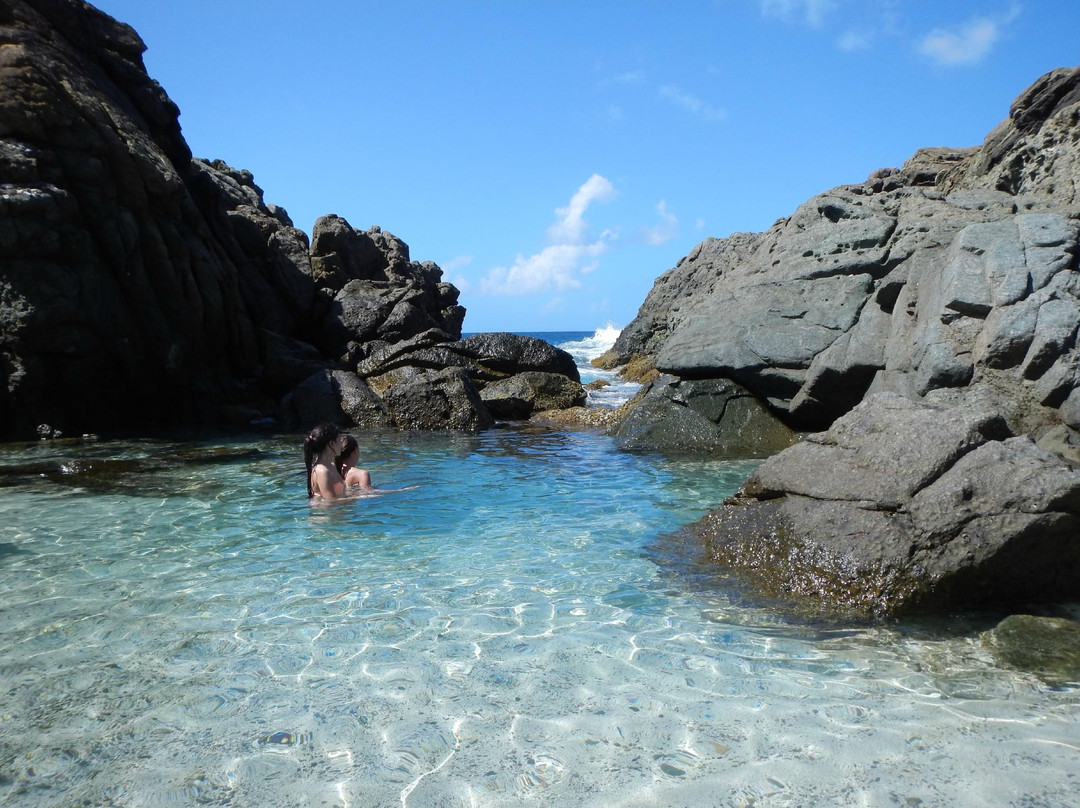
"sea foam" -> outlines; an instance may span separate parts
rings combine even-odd
[[[571,354],[578,368],[583,385],[598,381],[608,382],[602,389],[588,390],[588,406],[614,409],[629,400],[639,388],[639,384],[624,382],[613,372],[594,367],[591,362],[612,348],[621,332],[620,328],[609,322],[603,326],[596,329],[592,335],[560,342],[557,346]]]

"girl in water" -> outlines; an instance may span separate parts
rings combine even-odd
[[[325,500],[338,499],[349,496],[348,488],[358,489],[353,493],[363,496],[372,496],[409,490],[418,487],[414,485],[396,489],[377,489],[372,487],[369,473],[365,470],[356,468],[359,452],[357,441],[353,436],[341,433],[337,424],[325,423],[314,428],[304,441],[304,452],[309,500]]]
[[[307,487],[309,499],[334,499],[344,496],[346,491],[346,483],[336,464],[336,459],[343,449],[345,436],[341,434],[338,426],[331,423],[324,423],[315,427],[304,440],[304,456],[307,473]]]
[[[343,439],[343,446],[341,452],[337,457],[335,463],[339,473],[343,479],[347,488],[357,487],[365,491],[373,490],[369,472],[356,466],[359,458],[359,448],[357,440],[351,435],[345,435]]]
[[[376,496],[384,494],[401,492],[414,489],[418,486],[413,485],[395,489],[373,488],[369,472],[356,466],[359,458],[359,449],[357,441],[352,435],[343,435],[343,447],[335,462],[339,473],[343,479],[348,489],[356,489],[356,493],[360,496]]]

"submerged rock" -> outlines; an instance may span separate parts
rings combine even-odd
[[[981,636],[983,644],[988,647],[1000,664],[1033,674],[1052,686],[1059,687],[1080,685],[1080,622],[1064,618],[1027,615],[1012,615]]]

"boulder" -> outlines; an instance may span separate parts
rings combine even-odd
[[[447,341],[445,333],[434,327],[414,337],[391,343],[379,340],[367,344],[368,355],[357,364],[357,375],[369,380],[380,395],[405,381],[411,382],[419,371],[433,371],[455,368],[467,376],[492,416],[502,419],[524,419],[536,412],[578,406],[585,403],[586,397],[575,363],[570,355],[542,340],[505,333],[477,334],[461,340]]]
[[[311,270],[316,283],[329,303],[321,321],[318,343],[324,352],[339,359],[346,365],[354,365],[369,353],[365,346],[374,342],[396,344],[435,334],[440,342],[460,339],[465,310],[458,303],[458,289],[441,281],[443,271],[431,262],[410,262],[408,244],[375,226],[366,232],[355,229],[342,217],[331,215],[318,219],[314,227],[311,255]]]
[[[560,374],[537,371],[524,371],[502,380],[486,384],[481,391],[481,398],[495,418],[506,419],[525,419],[537,412],[583,406],[586,401],[586,394],[580,383]]]
[[[790,446],[796,435],[757,399],[736,383],[725,380],[682,380],[667,374],[646,385],[609,432],[624,449],[639,451],[705,451],[718,456],[741,457],[763,457]]]
[[[567,352],[537,338],[502,332],[474,334],[464,339],[446,344],[446,348],[491,370],[508,375],[525,371],[536,371],[559,374],[580,383],[580,375],[572,356]]]
[[[355,374],[347,371],[335,371],[332,375],[335,396],[339,402],[341,410],[348,418],[352,425],[368,429],[394,426],[393,417],[384,401],[371,390],[367,383]]]
[[[819,500],[843,500],[874,503],[878,509],[896,510],[975,447],[991,439],[1009,437],[1008,427],[998,413],[983,407],[934,408],[893,394],[884,394],[870,398],[833,424],[827,432],[813,435],[763,462],[744,486],[745,494],[764,500],[791,493]]]
[[[929,406],[895,396],[871,396],[826,431],[765,460],[734,498],[689,529],[704,543],[713,561],[747,580],[764,594],[788,598],[814,609],[887,615],[946,608],[1076,599],[1080,587],[1080,473],[1038,447],[1029,437],[1010,437],[1000,415],[980,408]]]
[[[406,373],[383,391],[381,396],[396,428],[408,430],[478,432],[492,425],[494,420],[467,374],[461,368],[447,368],[439,371],[416,370]]]

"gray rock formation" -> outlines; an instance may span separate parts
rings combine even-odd
[[[828,429],[764,461],[734,498],[689,529],[703,541],[713,562],[744,575],[770,596],[788,598],[825,611],[840,609],[883,615],[992,603],[998,606],[1044,600],[1075,600],[1080,594],[1080,474],[1024,437],[1011,437],[1003,418],[989,406],[936,407],[891,394],[871,396]]]
[[[769,458],[740,493],[697,527],[718,562],[747,575],[768,592],[797,596],[821,606],[889,613],[950,605],[1080,596],[1076,474],[1066,463],[1080,461],[1080,194],[1080,69],[1062,69],[1044,76],[1015,101],[1008,117],[978,148],[921,150],[900,169],[876,170],[865,183],[833,189],[810,200],[764,233],[707,240],[657,281],[634,322],[622,332],[613,352],[616,363],[651,362],[675,379],[666,385],[736,383],[792,429],[829,429]],[[673,395],[668,403],[644,399],[614,432],[643,419],[657,436],[669,431],[677,445],[688,408]]]
[[[1011,117],[988,137],[983,147],[963,150],[930,149],[919,152],[901,169],[877,172],[864,184],[836,188],[810,200],[765,233],[707,240],[657,281],[636,318],[621,334],[614,351],[619,364],[647,354],[661,371],[685,378],[725,378],[738,382],[796,427],[822,429],[873,391],[894,391],[917,398],[939,389],[985,386],[1000,391],[1002,402],[1022,421],[1033,405],[1050,409],[1036,418],[1049,427],[1078,408],[1062,406],[1077,386],[1073,347],[1079,322],[1077,222],[1080,206],[1075,186],[1080,167],[1076,120],[1080,110],[1080,70],[1059,70],[1041,79],[1014,103]]]
[[[68,434],[150,426],[280,419],[308,423],[325,417],[348,424],[406,425],[410,428],[480,428],[492,420],[471,381],[443,371],[470,364],[468,340],[460,341],[465,309],[435,263],[411,261],[407,244],[377,226],[362,232],[334,214],[317,221],[311,240],[293,225],[284,209],[266,203],[251,174],[217,161],[194,160],[181,134],[176,107],[144,70],[142,41],[133,30],[79,0],[9,0],[0,4],[0,288],[0,439],[34,436],[39,425]],[[374,393],[363,363],[393,355],[405,358],[422,345],[428,353],[412,364],[399,360],[401,391],[386,382]],[[537,369],[533,356],[502,352],[494,379]],[[466,347],[450,353],[437,346],[461,341]],[[418,413],[426,383],[430,411]],[[572,364],[556,371],[578,381]]]

